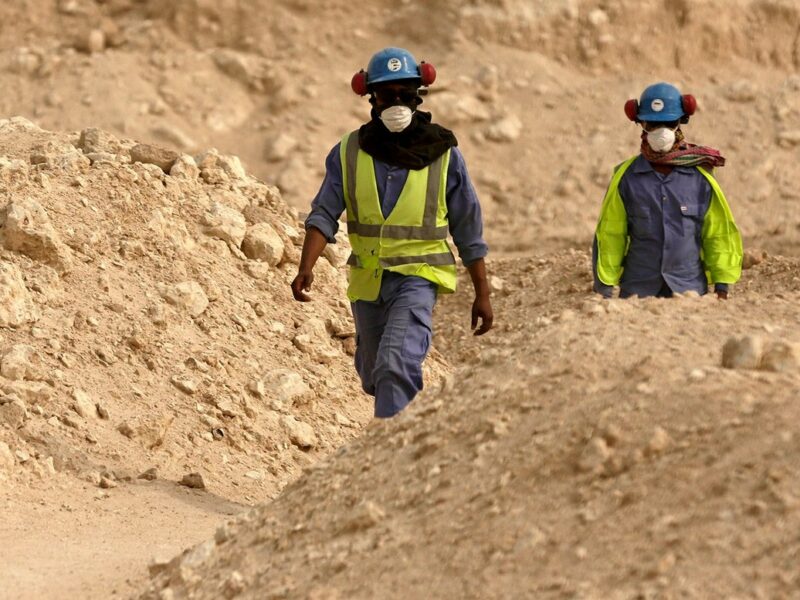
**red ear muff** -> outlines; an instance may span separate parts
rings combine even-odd
[[[636,122],[638,121],[638,115],[639,105],[637,99],[630,99],[625,103],[624,110],[626,115],[631,121]]]
[[[686,94],[682,96],[682,107],[684,112],[686,116],[690,116],[694,114],[697,108],[697,102],[694,96]]]
[[[422,61],[419,66],[419,70],[422,86],[428,86],[433,84],[436,78],[436,71],[433,65],[424,61]]]
[[[362,69],[353,76],[351,80],[351,88],[357,95],[362,96],[366,95],[368,93],[367,80],[367,76],[366,72]]]

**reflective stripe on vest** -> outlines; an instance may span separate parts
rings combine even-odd
[[[357,132],[353,132],[348,138],[346,147],[347,191],[350,201],[351,214],[347,224],[349,233],[353,233],[367,237],[381,237],[393,239],[432,240],[443,240],[447,238],[448,230],[447,226],[436,227],[436,216],[438,205],[439,189],[441,182],[444,154],[429,166],[425,205],[422,226],[411,226],[364,224],[358,221],[359,212],[356,194],[356,167],[359,149]]]

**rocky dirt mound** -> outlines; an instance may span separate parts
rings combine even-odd
[[[296,211],[285,205],[276,189],[247,176],[238,159],[209,150],[196,158],[90,130],[74,135],[52,134],[21,118],[0,121],[0,318],[0,478],[23,482],[63,470],[107,488],[152,469],[148,476],[180,481],[188,472],[201,474],[185,483],[206,488],[235,501],[260,500],[274,495],[304,467],[353,436],[371,416],[371,400],[362,394],[351,366],[354,336],[341,270],[349,250],[345,241],[330,247],[319,264],[314,303],[302,304],[292,301],[288,285],[295,274],[302,237]]]
[[[426,393],[399,419],[369,426],[363,436],[318,465],[270,505],[255,510],[242,521],[219,528],[216,538],[175,559],[142,598],[397,598],[420,597],[497,598],[654,598],[791,597],[799,584],[796,566],[800,520],[799,438],[800,328],[792,318],[800,293],[797,281],[788,287],[777,276],[785,265],[797,272],[798,262],[770,258],[748,271],[739,293],[726,303],[711,296],[605,302],[588,296],[587,255],[573,252],[544,258],[493,263],[495,298],[501,327],[480,346],[464,331],[461,300],[444,305],[449,350],[458,364],[455,387],[443,393]],[[737,370],[722,367],[723,345],[742,336],[748,339],[735,351]]]

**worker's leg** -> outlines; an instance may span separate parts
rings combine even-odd
[[[386,321],[386,316],[384,303],[380,301],[376,302],[356,301],[351,306],[356,328],[356,339],[355,368],[361,380],[364,391],[371,395],[375,396],[375,383],[373,375],[377,356]]]
[[[393,416],[405,408],[422,388],[422,365],[430,346],[432,334],[432,313],[436,298],[436,288],[434,284],[417,277],[393,276],[380,295],[385,302],[386,322],[381,340],[373,373],[376,399],[375,416],[384,418]]]

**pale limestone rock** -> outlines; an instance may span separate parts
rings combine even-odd
[[[314,448],[317,444],[317,437],[315,432],[311,425],[301,421],[290,415],[284,415],[282,421],[291,442],[295,445],[304,450]]]
[[[43,404],[50,400],[54,389],[44,382],[15,381],[11,381],[2,384],[1,388],[6,394],[18,397],[30,405]]]
[[[24,254],[35,260],[49,265],[63,275],[71,269],[72,259],[70,249],[62,243],[44,208],[34,200],[25,198],[18,198],[9,203],[0,215],[0,234],[3,244],[6,249]]]
[[[201,172],[201,177],[209,184],[224,183],[230,180],[244,180],[248,177],[239,157],[222,155],[215,149],[211,149],[196,157],[196,160]]]
[[[24,324],[37,321],[40,316],[39,310],[31,298],[22,278],[21,272],[16,265],[0,260],[0,327],[18,327]]]
[[[74,401],[72,407],[77,414],[85,419],[95,418],[99,415],[95,404],[91,399],[88,393],[83,390],[77,388],[73,390],[73,399]]]
[[[761,359],[760,365],[762,369],[775,372],[797,372],[800,368],[800,347],[796,344],[778,341],[768,345]]]
[[[284,253],[284,244],[282,239],[269,223],[257,223],[248,229],[242,243],[242,249],[247,258],[264,262],[272,266],[277,266],[282,260]]]
[[[188,155],[180,155],[174,163],[169,172],[170,176],[182,179],[193,180],[199,178],[200,170],[196,162],[192,156]]]
[[[0,364],[0,374],[10,380],[15,380],[32,379],[35,371],[35,369],[32,363],[36,356],[36,351],[32,346],[24,344],[16,344],[4,355]]]
[[[101,129],[95,128],[87,128],[82,131],[79,139],[78,146],[85,154],[96,153],[106,153],[113,154],[119,151],[121,147],[119,141],[111,134]]]
[[[7,424],[10,428],[15,429],[23,425],[28,418],[28,414],[26,404],[16,396],[0,397],[0,424]]]
[[[593,437],[586,446],[581,455],[578,463],[578,467],[581,471],[586,472],[599,473],[603,471],[605,462],[611,457],[612,451],[608,446],[605,440],[600,437]]]
[[[204,231],[207,235],[220,239],[233,245],[237,248],[241,246],[247,230],[245,217],[242,213],[235,209],[216,202],[212,206],[209,212],[205,214],[203,219]]]
[[[209,301],[201,286],[196,281],[184,281],[171,286],[162,285],[159,291],[162,297],[170,304],[180,309],[186,311],[191,317],[197,317],[205,311],[209,303]]]
[[[6,157],[0,157],[0,184],[7,186],[22,184],[28,181],[29,171],[27,162],[17,159],[10,159]]]
[[[732,337],[728,339],[723,348],[722,355],[722,366],[727,368],[736,369],[754,369],[758,368],[764,348],[764,343],[761,337],[755,336],[745,336],[741,338]]]
[[[335,349],[331,342],[331,337],[327,330],[325,322],[320,319],[314,318],[307,320],[298,330],[293,339],[293,343],[298,349],[307,354],[313,359],[320,363],[327,364],[331,363],[339,356],[339,352]]]
[[[264,375],[263,379],[269,395],[273,397],[282,403],[291,404],[299,400],[304,399],[311,394],[311,390],[300,374],[294,371],[286,369],[277,369]]]
[[[120,433],[126,437],[138,440],[145,448],[152,449],[161,446],[174,419],[174,415],[167,415],[159,417],[139,417],[132,420],[121,423],[117,428]]]
[[[138,144],[130,149],[131,162],[156,165],[165,173],[169,173],[179,156],[177,152],[148,144]]]

